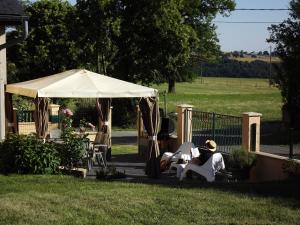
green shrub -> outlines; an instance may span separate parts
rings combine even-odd
[[[256,160],[256,155],[254,154],[249,153],[249,152],[242,148],[238,149],[236,149],[232,151],[229,157],[229,167],[231,168],[242,169],[247,168],[251,168],[254,164]]]
[[[60,165],[66,167],[70,169],[78,165],[83,162],[84,156],[86,152],[85,144],[86,136],[88,135],[80,135],[76,133],[75,132],[74,128],[71,127],[72,121],[69,117],[65,117],[63,123],[65,124],[65,128],[63,129],[62,136],[63,142],[60,144],[56,144],[56,147],[58,150],[61,161]]]
[[[56,173],[60,162],[59,156],[54,144],[50,143],[43,143],[43,140],[39,139],[34,135],[9,135],[5,141],[1,143],[0,148],[0,172],[7,174],[8,173],[35,174],[51,174]]]
[[[300,164],[295,161],[296,160],[290,159],[288,160],[283,164],[282,168],[284,173],[288,174],[288,179],[293,180],[298,180],[299,182],[300,178]]]

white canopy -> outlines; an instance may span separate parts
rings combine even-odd
[[[157,90],[117,79],[82,69],[74,69],[57,74],[41,78],[23,82],[6,85],[6,92],[31,97],[50,97],[73,98],[113,98],[136,97],[152,97],[157,95]]]

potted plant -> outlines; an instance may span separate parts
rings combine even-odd
[[[245,180],[249,179],[250,175],[250,171],[253,166],[254,166],[256,159],[256,155],[252,153],[250,153],[241,147],[240,149],[234,149],[231,153],[229,157],[228,164],[227,169],[228,167],[228,171],[232,173],[232,177],[237,180]]]

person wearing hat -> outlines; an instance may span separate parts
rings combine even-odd
[[[215,153],[217,146],[216,142],[212,140],[207,140],[205,143],[204,147],[200,148],[199,149],[200,156],[195,160],[192,162],[201,166],[202,165]]]

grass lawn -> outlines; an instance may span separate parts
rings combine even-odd
[[[173,185],[146,184],[121,182],[107,182],[81,179],[63,176],[34,176],[30,175],[24,176],[17,175],[5,176],[0,175],[0,224],[28,224],[32,225],[63,224],[85,224],[170,224],[174,225],[191,224],[271,224],[294,225],[300,223],[300,204],[299,195],[292,196],[299,191],[299,184],[290,185],[277,183],[253,185],[249,184],[229,184],[225,185],[215,184],[204,184],[190,185],[186,183]],[[292,187],[292,191],[283,190],[288,187]],[[268,188],[271,192],[278,191],[274,193],[267,192]],[[284,196],[279,193],[289,195]]]
[[[194,108],[203,111],[215,112],[220,114],[239,115],[244,112],[258,112],[263,114],[262,119],[264,121],[273,121],[281,119],[281,95],[279,90],[274,87],[269,87],[268,79],[255,79],[233,78],[222,78],[204,77],[202,83],[200,77],[193,82],[176,83],[176,94],[167,94],[167,102],[168,112],[175,111],[176,105],[184,103],[194,105]],[[158,89],[161,93],[167,89],[167,84],[153,85],[153,87]],[[163,107],[163,95],[160,95],[160,106]]]
[[[136,148],[138,148],[137,144],[129,144],[123,145],[117,144],[113,144],[112,147],[113,151],[112,149],[112,154],[116,155],[127,154],[134,154],[138,153],[138,149]]]

